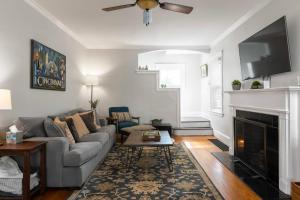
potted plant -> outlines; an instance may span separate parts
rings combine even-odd
[[[98,98],[97,100],[92,101],[94,100],[89,101],[90,105],[91,105],[91,109],[94,110],[96,110],[97,106],[99,102]]]
[[[240,90],[241,88],[241,82],[238,80],[234,80],[232,83],[232,89],[235,90]]]
[[[263,87],[263,85],[258,81],[253,81],[251,87],[251,89],[262,89]]]

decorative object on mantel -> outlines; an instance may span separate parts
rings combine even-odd
[[[208,76],[208,64],[205,64],[201,66],[201,77],[204,78]]]
[[[263,84],[262,86],[261,82],[257,81],[253,81],[251,87],[251,89],[263,89]]]
[[[145,67],[140,66],[139,65],[138,70],[143,71],[148,71],[149,69],[148,65],[144,66]]]
[[[232,89],[235,90],[240,90],[241,88],[241,82],[238,80],[234,80],[232,83]]]
[[[31,88],[34,89],[54,90],[61,91],[66,91],[66,56],[40,43],[34,40],[31,40]]]
[[[99,100],[98,99],[94,100],[93,99],[93,90],[95,85],[96,87],[99,83],[99,81],[98,76],[92,75],[87,75],[86,78],[86,83],[85,83],[86,85],[91,87],[91,94],[89,102],[92,110],[96,110],[97,106],[99,102]]]

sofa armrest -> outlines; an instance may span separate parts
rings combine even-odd
[[[69,151],[69,144],[67,138],[61,137],[35,137],[33,138],[27,139],[24,141],[43,141],[47,142],[46,147],[46,157],[47,179],[47,187],[62,187],[63,185],[63,166],[64,168],[63,162],[64,154]]]

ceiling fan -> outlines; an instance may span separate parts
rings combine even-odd
[[[192,12],[193,8],[193,7],[176,4],[173,3],[161,2],[158,0],[136,0],[136,2],[131,4],[122,5],[111,7],[105,8],[101,10],[106,11],[108,12],[127,8],[133,7],[137,5],[142,9],[144,10],[143,20],[145,25],[148,26],[152,21],[152,11],[150,11],[158,6],[163,9],[181,13],[185,14],[189,14]]]

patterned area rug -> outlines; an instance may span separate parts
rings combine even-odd
[[[123,200],[129,199],[144,200],[159,200],[164,199],[177,200],[219,200],[223,199],[200,166],[184,144],[178,144],[170,149],[173,155],[174,169],[172,172],[169,171],[167,163],[164,158],[164,154],[159,152],[156,148],[145,149],[141,158],[135,161],[128,170],[124,164],[126,156],[126,148],[117,145],[112,150],[101,165],[94,172],[81,190],[75,192],[68,200],[110,200],[114,199]]]

